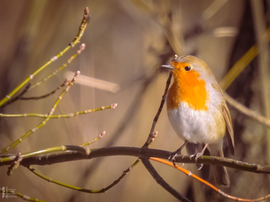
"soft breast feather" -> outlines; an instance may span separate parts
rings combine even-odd
[[[225,132],[225,123],[221,113],[218,109],[213,106],[209,105],[209,111],[201,111],[190,109],[186,103],[182,102],[178,109],[168,110],[168,116],[172,126],[175,131],[179,137],[189,142],[196,143],[212,143],[216,142],[224,136]]]

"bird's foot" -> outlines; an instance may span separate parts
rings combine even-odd
[[[180,153],[182,152],[179,153],[178,150],[176,151],[171,153],[168,159],[170,161],[173,163],[174,167],[176,167],[175,160],[176,160],[176,156],[179,154],[182,154]]]
[[[194,158],[195,156],[195,162],[197,162],[197,159],[204,154],[201,152],[197,153],[196,153],[192,155],[190,155],[190,159]],[[203,164],[200,164],[196,163],[196,164],[198,168],[198,170],[201,170],[203,166]]]
[[[181,152],[181,151],[183,148],[188,142],[186,140],[185,143],[178,149],[174,152],[172,152],[168,159],[170,161],[173,163],[174,167],[176,167],[175,160],[176,160],[176,156],[182,153]]]
[[[200,170],[202,169],[204,164],[197,164],[195,165],[199,168],[197,169]]]
[[[197,159],[204,154],[201,152],[197,153],[196,153],[192,155],[190,155],[190,159],[194,158],[195,156],[195,160],[197,163]]]

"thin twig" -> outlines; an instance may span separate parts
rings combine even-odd
[[[40,128],[46,124],[50,119],[59,103],[62,99],[63,97],[68,91],[75,81],[78,76],[79,76],[80,72],[78,71],[74,76],[72,80],[69,83],[67,87],[63,90],[61,94],[56,101],[52,107],[45,120],[42,122],[36,127],[27,132],[17,140],[7,147],[1,150],[1,153],[5,153],[6,152],[10,149],[21,143],[21,142],[31,134],[35,132]]]
[[[86,189],[78,187],[64,183],[53,179],[42,174],[32,167],[30,166],[28,167],[29,171],[30,171],[37,176],[47,181],[64,187],[75,190],[82,192],[91,193],[100,193],[99,190],[94,190]]]
[[[252,118],[260,123],[264,124],[265,125],[270,128],[270,119],[265,118],[265,117],[260,115],[258,112],[251,110],[238,102],[228,95],[229,94],[224,93],[224,96],[227,102],[232,106],[245,115],[251,118]]]
[[[112,183],[106,187],[100,190],[99,189],[99,193],[105,192],[112,188],[113,187],[117,184],[131,171],[140,161],[139,157],[134,163],[125,170],[123,172],[121,176]]]
[[[149,143],[151,142],[152,136],[153,133],[157,122],[161,112],[164,104],[165,102],[166,96],[169,88],[172,75],[172,73],[170,73],[166,83],[166,85],[163,96],[162,97],[162,98],[159,109],[158,110],[153,121],[149,135],[147,140],[143,146],[143,148],[148,147]]]
[[[11,104],[18,100],[31,100],[35,99],[35,100],[48,97],[49,96],[53,94],[58,90],[65,86],[66,85],[66,81],[54,90],[51,92],[42,96],[28,97],[28,98],[23,97],[24,94],[35,87],[43,83],[63,69],[75,59],[77,55],[79,55],[85,48],[85,44],[81,44],[80,49],[72,56],[67,60],[67,63],[63,64],[60,68],[53,72],[51,74],[40,81],[32,85],[31,83],[28,83],[24,90],[18,95],[14,97],[2,105],[0,108],[3,108],[10,104]]]
[[[84,143],[80,146],[82,147],[87,146],[92,144],[96,141],[104,137],[106,133],[106,131],[104,131],[98,135],[95,139],[89,142]]]
[[[54,76],[66,67],[85,49],[85,45],[83,42],[80,46],[79,50],[77,50],[77,52],[68,59],[66,63],[65,63],[58,69],[53,72],[49,75],[38,82],[32,85],[31,85],[30,89],[32,89],[37,86],[45,82],[51,78],[53,76]]]
[[[170,74],[166,84],[166,86],[164,94],[162,98],[161,104],[155,117],[151,128],[150,133],[147,140],[144,146],[143,147],[147,147],[153,142],[156,137],[158,133],[156,130],[154,133],[155,126],[156,124],[163,107],[165,100],[168,88],[170,84],[171,77],[172,75]],[[132,168],[138,164],[140,162],[140,158],[139,157],[136,161],[125,170],[123,172],[121,176],[117,178],[114,182],[105,188],[99,191],[107,190],[106,191],[111,188],[117,184],[130,172]],[[147,143],[147,146],[145,146],[146,145]]]
[[[191,202],[190,200],[183,196],[169,185],[159,174],[154,168],[151,163],[150,164],[149,158],[143,157],[141,159],[142,162],[149,172],[151,174],[158,184],[159,184],[166,190],[175,197],[181,201],[187,202]]]
[[[39,202],[45,202],[45,201],[35,198],[33,198],[24,194],[17,192],[13,190],[7,190],[7,193],[11,194],[15,196],[17,196],[26,201]]]
[[[58,185],[71,189],[76,190],[80,192],[91,193],[104,193],[117,184],[125,177],[128,173],[139,161],[137,161],[131,166],[127,169],[128,170],[123,171],[122,175],[116,180],[112,183],[106,187],[103,188],[99,190],[95,190],[82,188],[78,187],[68,184],[55,180],[42,174],[32,167],[30,166],[29,165],[28,169],[37,176],[49,182],[51,182]]]
[[[81,111],[79,111],[67,114],[59,115],[51,115],[51,119],[67,118],[71,118],[79,115],[91,113],[104,110],[107,109],[115,109],[117,107],[117,103],[114,103],[109,106],[102,106],[98,108],[94,109],[89,109]],[[48,116],[48,114],[38,114],[34,113],[16,114],[4,114],[0,113],[0,117],[11,118],[17,118],[28,117],[32,117],[47,118]]]
[[[232,196],[227,194],[213,185],[199,177],[195,175],[188,170],[184,169],[184,168],[177,165],[174,165],[172,162],[166,161],[162,159],[154,158],[150,158],[150,159],[164,164],[175,168],[186,174],[186,175],[191,177],[199,181],[208,186],[216,192],[225,197],[236,201],[253,202],[258,202],[264,200],[268,198],[270,198],[270,194],[266,196],[255,199],[245,199],[237,197]]]
[[[17,99],[22,100],[37,100],[42,99],[54,94],[59,90],[61,89],[68,84],[68,80],[66,79],[63,83],[54,90],[44,95],[40,96],[29,97],[25,97],[19,96],[19,98]]]
[[[0,107],[4,107],[15,102],[15,101],[22,100],[36,100],[48,97],[48,96],[52,95],[62,88],[68,84],[67,80],[66,79],[63,83],[54,90],[49,93],[46,94],[41,96],[29,97],[23,97],[24,94],[29,91],[30,88],[31,90],[31,83],[28,83],[24,90],[18,95],[16,96],[12,99],[7,102]]]
[[[11,92],[3,98],[0,102],[0,106],[1,106],[9,100],[24,86],[31,80],[32,80],[34,76],[35,76],[39,73],[50,64],[56,60],[69,50],[70,48],[75,46],[78,43],[82,36],[85,30],[90,19],[89,14],[89,10],[87,6],[84,11],[84,13],[82,21],[80,25],[79,30],[77,34],[70,44],[62,51],[56,55],[52,57],[49,61],[42,66],[32,74],[28,77]]]
[[[1,108],[3,108],[10,104],[14,103],[15,101],[19,100],[19,98],[25,94],[30,89],[31,85],[31,83],[28,83],[22,92],[18,95],[9,100],[1,106],[0,107]]]
[[[137,158],[135,162],[129,166],[126,170],[123,171],[122,175],[121,175],[112,183],[106,187],[98,191],[100,192],[100,193],[108,191],[110,189],[116,185],[126,176],[127,176],[128,173],[139,163],[140,163],[141,159],[139,158]],[[149,144],[150,145],[154,140],[157,136],[158,132],[156,130],[151,136],[151,138]]]

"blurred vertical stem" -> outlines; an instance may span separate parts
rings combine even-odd
[[[256,34],[256,39],[258,44],[259,52],[259,61],[262,89],[262,93],[265,110],[265,114],[267,118],[270,118],[270,80],[269,57],[270,53],[268,44],[267,35],[265,35],[266,31],[266,25],[264,13],[263,2],[262,0],[251,0],[252,6],[253,18],[254,18]],[[270,129],[267,129],[267,135],[268,161],[270,164]]]
[[[184,54],[184,50],[183,49],[184,45],[183,34],[181,24],[181,7],[179,1],[171,0],[169,1],[155,1],[154,6],[159,22],[162,26],[164,33],[165,36],[171,47],[175,53],[175,54],[179,55],[183,55]]]

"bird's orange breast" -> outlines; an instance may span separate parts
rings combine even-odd
[[[206,89],[206,84],[204,80],[199,78],[200,74],[194,70],[192,69],[191,71],[187,72],[182,68],[178,68],[180,69],[173,70],[173,72],[174,82],[169,90],[167,101],[167,105],[168,109],[174,109],[179,108],[181,102],[185,102],[191,109],[207,111],[208,109],[207,105],[207,101],[209,96]],[[182,65],[185,66],[185,64]]]

